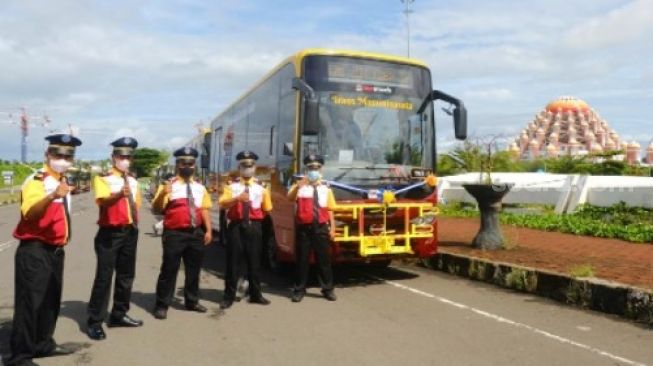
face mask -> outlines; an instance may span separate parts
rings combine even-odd
[[[314,182],[318,181],[321,177],[321,175],[319,171],[317,170],[309,170],[307,174],[307,177],[310,182]]]
[[[119,159],[115,161],[115,167],[119,170],[123,172],[128,172],[130,165],[130,160],[126,159]]]
[[[53,159],[49,161],[49,165],[55,172],[60,173],[60,174],[65,172],[72,166],[72,162],[68,161],[64,159]]]
[[[179,170],[180,175],[185,178],[191,177],[193,174],[195,169],[192,167],[181,167]]]
[[[255,172],[255,167],[250,167],[244,168],[246,167],[241,167],[240,170],[240,174],[244,177],[248,178],[253,176]]]

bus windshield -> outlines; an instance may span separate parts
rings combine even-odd
[[[432,168],[432,149],[433,137],[431,108],[429,108],[424,118],[415,117],[415,113],[431,89],[429,72],[426,68],[378,61],[328,56],[313,56],[306,60],[306,80],[314,88],[319,99],[319,116],[320,128],[317,136],[303,136],[304,153],[318,153],[324,156],[326,162],[324,173],[327,179],[364,185],[373,185],[385,180],[396,181],[409,178],[412,167]]]

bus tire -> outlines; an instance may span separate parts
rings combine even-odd
[[[389,267],[392,261],[391,259],[383,259],[385,260],[373,261],[368,264],[368,265],[373,268],[381,269]]]

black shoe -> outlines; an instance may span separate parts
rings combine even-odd
[[[301,302],[305,295],[305,292],[303,291],[293,291],[291,298],[292,302]]]
[[[186,310],[191,311],[193,311],[201,313],[205,313],[207,312],[207,308],[202,305],[201,305],[198,303],[194,304],[185,306]]]
[[[143,325],[143,321],[141,320],[137,320],[132,318],[126,314],[119,318],[110,317],[107,326],[112,327],[139,327]]]
[[[233,300],[223,300],[220,304],[220,308],[222,309],[226,309],[230,308],[233,304]]]
[[[89,337],[90,338],[94,340],[102,340],[106,339],[106,334],[103,329],[101,325],[92,325],[87,328],[86,332]]]
[[[12,365],[17,366],[37,366],[39,365],[30,359],[25,359],[23,360],[22,360],[17,363],[12,364]]]
[[[75,353],[75,350],[59,345],[56,345],[50,352],[43,356],[44,357],[49,357],[64,356],[69,355]]]
[[[249,303],[253,303],[263,305],[268,305],[271,303],[270,300],[267,299],[262,296],[255,298],[251,298],[249,299]]]
[[[166,308],[156,307],[153,312],[153,316],[157,319],[163,320],[167,318],[167,310]]]
[[[323,296],[328,300],[331,301],[336,301],[337,299],[337,298],[333,290],[325,290],[327,291],[322,291]]]

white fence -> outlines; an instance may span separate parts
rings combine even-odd
[[[578,205],[586,203],[598,206],[610,206],[623,200],[629,206],[653,208],[653,178],[647,177],[607,176],[590,176],[538,173],[492,173],[492,183],[510,183],[515,184],[504,199],[503,203],[516,204],[542,204],[555,205],[557,213],[571,212],[575,210]],[[454,201],[475,202],[473,198],[461,186],[466,183],[479,183],[479,173],[469,173],[460,175],[441,177],[438,184],[438,192],[441,202],[450,202]]]

